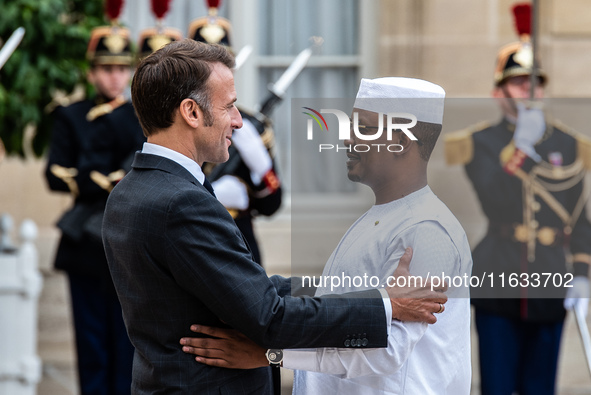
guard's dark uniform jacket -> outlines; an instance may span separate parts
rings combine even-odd
[[[66,107],[59,107],[55,110],[53,131],[46,171],[46,176],[50,190],[70,192],[75,196],[74,206],[59,220],[58,225],[62,231],[62,237],[59,244],[55,261],[55,268],[78,274],[87,275],[108,275],[108,269],[100,233],[102,215],[109,192],[117,181],[121,179],[130,166],[133,153],[140,149],[145,138],[131,104],[123,99],[116,99],[108,103],[102,103],[98,100],[85,100]]]
[[[563,126],[549,123],[543,137],[534,147],[543,160],[538,164],[515,147],[512,139],[514,126],[505,120],[494,126],[482,125],[449,135],[446,139],[446,157],[449,164],[463,164],[477,194],[483,211],[489,221],[486,235],[473,251],[473,275],[484,281],[485,286],[471,288],[472,303],[478,309],[531,322],[549,322],[562,320],[565,315],[563,300],[566,290],[565,286],[574,275],[587,275],[591,261],[591,228],[585,208],[588,194],[582,189],[585,170],[591,168],[591,147],[589,140]]]
[[[244,111],[239,110],[244,122],[251,122],[259,133],[273,161],[273,167],[263,178],[259,184],[255,185],[250,176],[250,170],[240,157],[238,150],[232,144],[229,149],[229,160],[221,164],[215,165],[209,163],[204,166],[204,171],[209,181],[213,182],[225,175],[231,175],[236,177],[246,186],[249,200],[249,207],[245,210],[237,210],[227,206],[227,208],[250,246],[254,260],[260,264],[262,263],[260,252],[253,228],[253,218],[259,215],[269,216],[273,214],[280,208],[282,200],[282,193],[281,184],[277,174],[274,158],[274,147],[275,143],[273,131],[271,127]]]

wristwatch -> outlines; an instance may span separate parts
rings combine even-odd
[[[283,359],[283,350],[281,349],[268,349],[265,355],[270,365],[279,365],[282,363]]]

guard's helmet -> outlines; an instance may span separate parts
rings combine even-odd
[[[169,43],[175,41],[179,41],[183,39],[181,31],[174,28],[155,27],[151,28],[145,29],[140,32],[140,37],[138,43],[138,55],[140,60]]]
[[[209,15],[194,20],[190,23],[187,37],[197,41],[212,44],[219,44],[231,48],[231,42],[230,38],[231,34],[231,24],[228,20],[217,15],[217,11],[219,4],[219,0],[208,0],[209,10]]]
[[[496,86],[501,85],[508,78],[517,76],[530,75],[534,67],[533,51],[530,37],[531,31],[531,6],[528,2],[523,4],[518,4],[513,7],[513,12],[515,19],[515,24],[520,41],[511,43],[504,46],[500,49],[497,55],[497,61],[494,74],[494,82]],[[547,75],[539,68],[539,61],[536,61],[537,65],[535,73],[539,78],[541,84],[544,85],[547,81]]]
[[[131,49],[129,29],[114,25],[116,26],[103,26],[97,27],[92,30],[90,39],[86,55],[92,65],[131,65],[133,61],[133,54]]]

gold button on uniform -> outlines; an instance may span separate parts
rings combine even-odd
[[[522,224],[517,224],[519,225],[515,226],[514,235],[515,240],[522,243],[527,242],[528,238],[528,230],[526,226]]]
[[[538,231],[537,236],[538,240],[542,245],[547,246],[552,245],[554,242],[556,238],[556,233],[554,229],[547,227],[543,227]]]

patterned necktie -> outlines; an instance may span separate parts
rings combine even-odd
[[[205,177],[203,185],[214,197],[216,196],[214,192],[213,188],[210,182]]]

